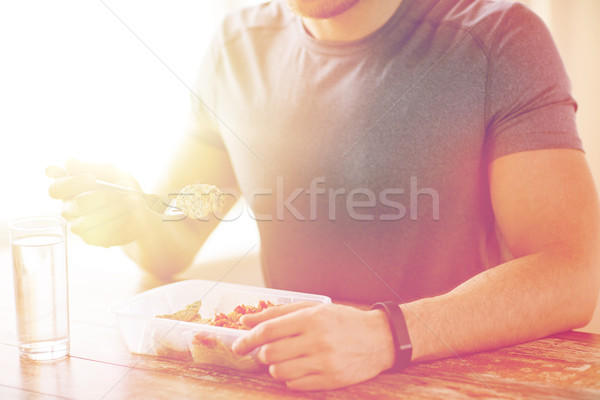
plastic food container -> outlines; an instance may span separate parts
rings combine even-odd
[[[256,350],[246,356],[239,356],[233,353],[231,349],[233,342],[247,331],[204,324],[157,318],[156,315],[171,314],[184,308],[191,303],[201,300],[200,315],[204,318],[213,318],[216,313],[229,313],[238,305],[242,304],[256,306],[260,300],[271,301],[274,305],[308,301],[320,303],[331,303],[331,298],[324,296],[242,285],[200,280],[187,280],[166,285],[146,291],[114,306],[112,311],[116,316],[120,333],[129,350],[134,353],[159,356],[229,367],[242,370],[255,371],[264,367],[256,359]]]

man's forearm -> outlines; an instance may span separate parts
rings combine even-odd
[[[132,243],[123,246],[123,251],[143,269],[159,278],[166,279],[184,270],[190,265],[199,249],[217,225],[219,221],[199,221],[187,219],[180,221],[167,221],[158,215],[153,220],[148,222],[147,228],[142,236]]]
[[[477,275],[447,294],[400,305],[406,318],[413,347],[413,361],[433,359],[505,346],[545,336],[585,325],[591,317],[596,303],[599,281],[596,251],[590,251],[585,255],[554,248],[546,251],[518,258]]]

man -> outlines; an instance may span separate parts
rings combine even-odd
[[[335,300],[367,304],[393,300],[396,306],[365,311],[348,306],[296,304],[277,307],[242,319],[254,328],[233,347],[240,355],[258,347],[260,360],[269,365],[270,374],[295,389],[307,390],[336,388],[367,380],[394,366],[403,367],[406,357],[415,362],[505,346],[585,325],[591,317],[598,293],[600,254],[600,215],[597,196],[574,124],[575,107],[563,66],[547,31],[538,18],[519,4],[488,0],[286,0],[250,8],[227,17],[202,65],[195,93],[190,129],[158,191],[175,192],[194,180],[242,191],[259,222],[265,279],[269,286],[329,295]],[[90,243],[104,246],[121,245],[144,269],[166,278],[186,268],[219,219],[166,223],[145,209],[138,199],[94,189],[95,178],[136,186],[134,179],[114,167],[68,162],[66,177],[58,178],[50,190],[52,196],[66,200],[64,213],[74,231]]]

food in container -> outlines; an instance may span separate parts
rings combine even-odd
[[[113,307],[121,335],[129,350],[135,353],[162,356],[177,359],[224,366],[244,370],[257,370],[263,367],[256,359],[256,350],[247,355],[240,356],[232,352],[231,347],[234,341],[247,331],[228,327],[212,325],[208,322],[218,320],[221,313],[227,315],[242,305],[261,308],[261,301],[276,305],[308,301],[320,303],[332,303],[329,297],[296,292],[201,280],[188,280],[159,287],[142,293]],[[163,317],[179,313],[181,319],[187,318],[196,322]]]

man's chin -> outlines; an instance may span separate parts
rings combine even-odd
[[[289,7],[293,12],[303,18],[318,19],[325,19],[332,18],[345,12],[357,4],[360,0],[286,0]]]

